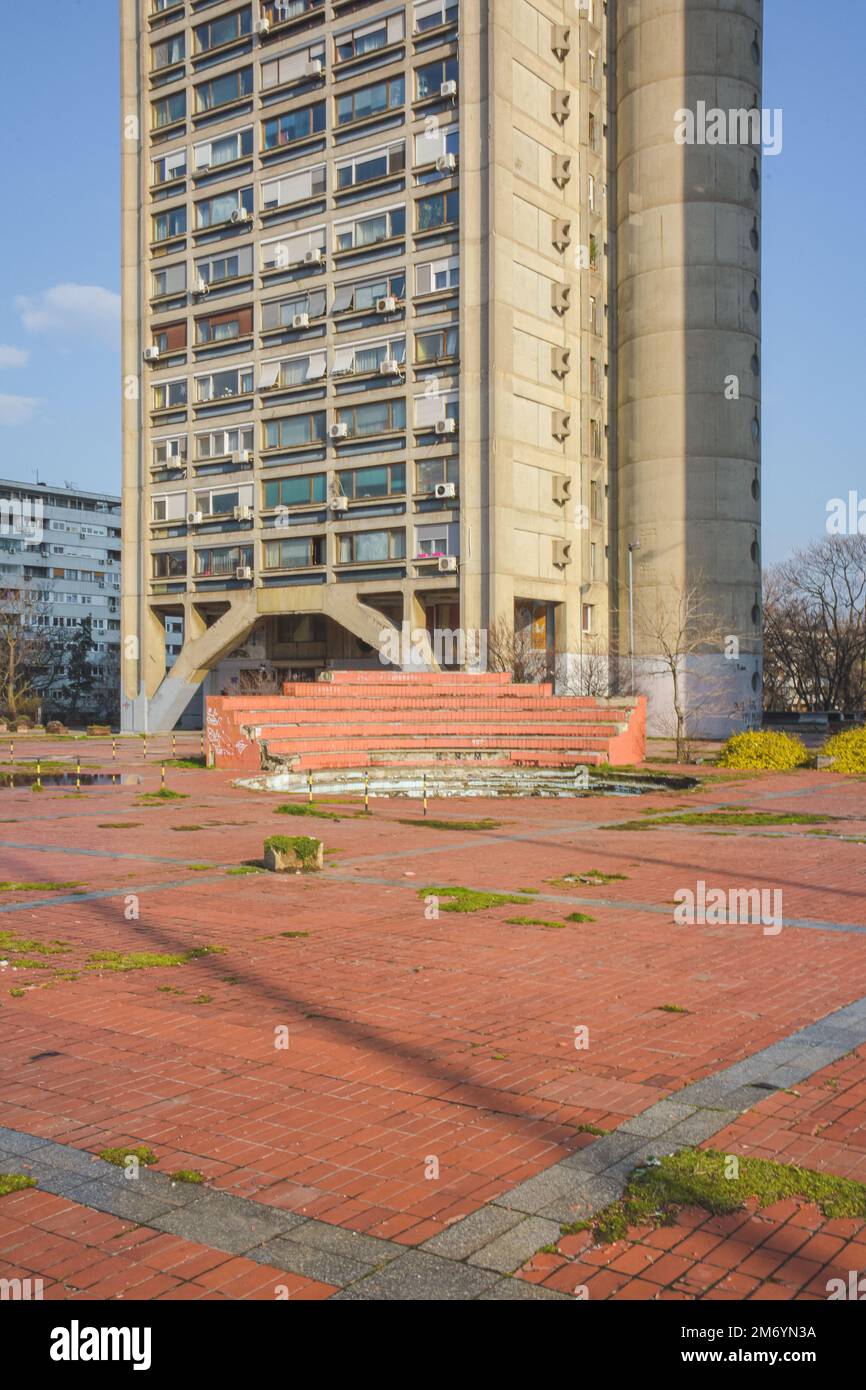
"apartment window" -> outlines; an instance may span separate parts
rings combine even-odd
[[[152,71],[157,72],[177,65],[183,62],[185,58],[185,35],[182,33],[152,46]]]
[[[326,123],[325,102],[321,101],[312,105],[266,120],[262,123],[263,135],[263,146],[265,151],[279,148],[310,137],[312,135],[324,132]]]
[[[596,542],[590,542],[589,568],[591,581],[597,579],[597,552],[598,548]]]
[[[201,345],[218,344],[246,337],[253,333],[253,313],[252,306],[218,314],[212,314],[196,320],[196,344]]]
[[[254,371],[252,366],[238,368],[231,368],[195,378],[196,392],[196,402],[203,403],[227,399],[252,393],[254,380]]]
[[[302,264],[308,253],[317,251],[324,255],[326,247],[326,232],[324,226],[291,236],[260,242],[263,271],[276,270]]]
[[[253,487],[252,483],[228,488],[196,490],[194,496],[194,510],[202,513],[203,517],[218,517],[232,514],[237,506],[253,506]]]
[[[187,449],[187,435],[182,435],[155,440],[153,444],[153,461],[155,465],[168,465],[185,462]]]
[[[597,397],[602,395],[602,375],[600,363],[598,358],[592,357],[590,360],[590,390],[592,395]]]
[[[418,365],[428,365],[444,358],[457,357],[459,350],[459,329],[455,326],[415,335],[415,360]]]
[[[337,422],[348,424],[350,437],[360,438],[404,430],[406,426],[406,407],[404,398],[396,398],[391,400],[341,408],[336,411]]]
[[[327,165],[321,164],[294,174],[262,183],[263,207],[265,211],[305,202],[325,194],[327,185]]]
[[[243,566],[253,567],[253,549],[251,545],[201,549],[195,551],[195,576],[200,577],[234,577],[235,568]]]
[[[153,497],[151,505],[151,520],[156,523],[183,520],[185,512],[185,492],[177,493],[164,493]]]
[[[246,246],[230,252],[211,256],[195,262],[196,278],[208,285],[215,284],[252,275],[253,271],[253,246]]]
[[[398,174],[405,170],[405,141],[400,142],[364,152],[336,163],[338,189],[343,190]]]
[[[168,355],[175,352],[183,351],[187,345],[187,328],[186,319],[173,324],[163,326],[153,331],[153,345],[157,347],[161,355]]]
[[[249,7],[200,25],[194,29],[196,52],[202,54],[223,46],[250,34],[252,30],[252,11]]]
[[[270,331],[282,328],[291,328],[295,317],[306,313],[311,319],[323,316],[326,309],[326,294],[323,290],[293,296],[287,299],[268,302],[262,305],[262,331]]]
[[[292,537],[276,541],[268,541],[263,544],[264,569],[301,569],[314,567],[324,564],[324,537]]]
[[[588,80],[590,85],[596,87],[597,65],[597,55],[593,50],[588,50]]]
[[[447,58],[428,63],[415,70],[415,99],[420,101],[429,98],[439,96],[441,85],[447,81],[458,81],[458,60],[455,55]]]
[[[187,170],[187,154],[186,147],[151,161],[152,169],[151,186],[156,187],[176,180],[186,176]]]
[[[399,303],[405,299],[406,282],[404,272],[400,271],[377,278],[340,285],[336,289],[332,309],[333,314],[374,310],[379,299],[393,298]]]
[[[390,360],[401,364],[405,363],[405,335],[397,337],[353,344],[336,350],[332,371],[334,375],[351,374],[367,374],[379,372],[384,362]]]
[[[152,118],[152,129],[157,130],[165,129],[186,119],[186,94],[184,90],[151,102]]]
[[[456,188],[452,190],[423,198],[416,203],[416,231],[421,233],[433,230],[457,222],[459,218],[459,194]]]
[[[269,510],[284,507],[302,506],[325,503],[327,481],[326,474],[320,473],[272,480],[263,483],[263,508]]]
[[[242,189],[230,191],[211,198],[200,201],[195,204],[196,229],[199,230],[222,225],[231,221],[233,213],[243,210],[252,215],[254,203],[253,187],[249,186]]]
[[[276,25],[299,17],[320,8],[324,8],[324,0],[262,0],[262,17],[269,19],[271,25]]]
[[[265,449],[290,448],[324,442],[326,417],[323,410],[264,422]]]
[[[253,127],[250,126],[212,140],[196,143],[193,147],[193,167],[195,172],[199,173],[230,164],[253,154]]]
[[[459,481],[459,461],[455,457],[420,460],[416,461],[416,491],[420,494],[430,494],[434,492],[436,486],[445,483],[452,483],[456,486]]]
[[[341,535],[337,538],[338,542],[338,564],[373,563],[386,562],[405,558],[405,530],[382,530],[380,531],[364,531]]]
[[[253,91],[253,70],[251,66],[223,75],[195,87],[195,109],[198,114],[207,113],[239,101],[251,95]]]
[[[355,58],[362,57],[401,41],[405,35],[405,17],[402,10],[398,13],[369,23],[359,25],[335,36],[335,56],[338,63],[350,61]]]
[[[599,304],[596,296],[590,296],[589,301],[589,324],[590,330],[596,334],[600,334],[600,323]]]
[[[457,289],[459,285],[459,270],[460,264],[458,256],[416,265],[416,294],[420,296],[432,293]]]
[[[336,99],[336,113],[338,126],[371,118],[402,107],[405,103],[405,80],[403,75],[358,88]]]
[[[414,29],[416,33],[423,33],[436,28],[457,23],[458,17],[458,0],[417,0],[414,9]]]
[[[316,353],[300,355],[275,362],[262,363],[259,372],[258,390],[278,389],[287,389],[323,379],[326,373],[326,353],[322,351]]]
[[[406,225],[405,206],[385,210],[350,222],[335,223],[335,249],[339,251],[367,249],[379,243],[405,235]]]
[[[215,431],[197,434],[195,438],[196,459],[222,458],[244,450],[252,450],[254,442],[254,428],[250,426],[245,428]]]
[[[435,526],[423,527],[415,527],[415,557],[421,559],[449,555],[448,525],[444,523],[439,523]]]
[[[456,157],[459,153],[459,127],[456,123],[446,127],[438,127],[430,131],[419,132],[415,136],[415,166],[422,166],[434,163],[439,157],[450,154]]]
[[[341,494],[353,500],[373,500],[404,495],[406,491],[406,463],[381,465],[339,472],[336,477]]]
[[[590,512],[592,520],[599,522],[603,519],[601,486],[597,481],[590,481]]]
[[[185,235],[187,230],[187,207],[183,206],[152,216],[152,240],[156,243],[170,240]]]
[[[589,173],[587,180],[587,200],[589,209],[594,211],[596,204],[596,198],[595,179],[593,175]]]
[[[417,429],[431,429],[440,421],[451,419],[458,423],[459,419],[459,396],[457,392],[448,392],[430,393],[426,391],[415,397],[415,424]]]
[[[588,116],[588,143],[591,149],[598,149],[598,122],[594,113],[590,112]]]
[[[153,409],[157,411],[181,407],[187,405],[187,383],[185,379],[181,379],[168,382],[157,383],[152,386],[153,398]]]
[[[158,552],[152,554],[152,574],[154,579],[162,579],[180,577],[185,577],[187,570],[187,558],[185,550],[169,552]]]
[[[271,61],[262,63],[261,71],[262,77],[262,87],[264,91],[281,87],[306,78],[308,65],[317,63],[324,69],[325,57],[325,44],[323,40],[300,48]]]
[[[593,457],[598,458],[602,458],[602,427],[600,422],[593,418],[590,422],[590,449]]]
[[[584,633],[593,633],[595,629],[595,620],[594,616],[595,606],[591,604],[582,604],[582,629]]]
[[[152,291],[153,297],[162,297],[185,292],[187,283],[187,269],[185,263],[152,272]]]

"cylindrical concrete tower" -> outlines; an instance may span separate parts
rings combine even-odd
[[[651,725],[660,733],[671,727],[672,677],[666,672],[670,650],[679,651],[693,732],[723,733],[752,723],[760,714],[760,370],[761,145],[762,0],[632,0],[617,7],[616,68],[617,380],[617,587],[614,598],[627,680],[632,626],[637,683],[649,691]],[[628,582],[630,545],[633,565],[633,605]]]

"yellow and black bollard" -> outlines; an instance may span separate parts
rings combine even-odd
[[[146,761],[147,758],[147,737],[146,733],[143,737],[143,756]]]
[[[166,772],[165,765],[164,762],[161,766],[161,791],[165,791],[166,783]]]
[[[365,772],[364,779],[364,808],[365,814],[369,814],[369,777],[367,772]]]
[[[204,731],[202,730],[200,734],[200,756],[203,762],[205,761],[205,748]]]
[[[114,736],[112,739],[112,760],[115,761],[117,754],[116,739]]]
[[[172,732],[172,759],[176,759],[176,735]]]
[[[81,782],[81,771],[80,756],[78,756],[76,766],[76,790],[80,792]]]
[[[427,775],[424,772],[423,777],[423,814],[426,818],[428,812]]]
[[[36,787],[41,790],[41,759],[37,756],[36,765]]]
[[[308,804],[313,805],[313,784],[312,771],[308,771]]]

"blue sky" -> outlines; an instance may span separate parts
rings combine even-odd
[[[0,475],[80,485],[119,490],[119,365],[116,323],[119,282],[117,0],[65,0],[42,15],[38,72],[24,59],[32,44],[32,9],[27,4],[4,5],[4,42],[0,65],[0,116],[4,148],[4,250],[0,268]],[[827,7],[803,0],[765,0],[765,103],[784,111],[783,153],[764,161],[763,218],[764,560],[772,561],[824,531],[826,501],[858,487],[866,494],[859,409],[864,392],[862,332],[866,198],[858,184],[862,53],[866,52],[866,7],[861,0],[836,0]]]

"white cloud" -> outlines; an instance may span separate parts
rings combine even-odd
[[[116,345],[119,336],[120,318],[120,295],[101,287],[67,283],[54,286],[35,296],[17,296],[15,302],[25,328],[34,333],[71,334]]]
[[[15,426],[29,423],[33,416],[39,404],[39,399],[23,396],[0,394],[0,426]]]
[[[0,345],[0,368],[16,368],[26,366],[30,356],[29,351],[6,345]]]

